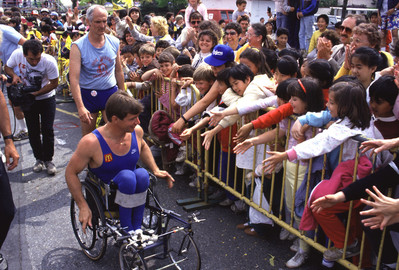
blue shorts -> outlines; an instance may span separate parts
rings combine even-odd
[[[81,90],[82,100],[85,107],[90,113],[96,113],[105,109],[105,105],[109,97],[118,90],[118,86],[114,86],[114,87],[104,90],[99,90],[87,89],[81,88]]]

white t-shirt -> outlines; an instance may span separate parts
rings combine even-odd
[[[23,54],[22,48],[21,48],[14,51],[7,62],[7,66],[11,68],[17,67],[19,72],[21,75],[21,79],[24,84],[28,86],[36,85],[34,83],[41,80],[41,89],[45,86],[52,80],[58,78],[59,75],[56,60],[51,56],[47,54],[42,53],[40,61],[36,66],[32,67],[27,61]],[[36,96],[36,100],[42,100],[50,97],[55,95],[55,88],[49,92],[40,96]]]

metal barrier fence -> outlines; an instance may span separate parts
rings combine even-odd
[[[208,188],[211,181],[219,185],[227,191],[258,211],[289,232],[293,234],[321,253],[333,245],[329,239],[328,244],[322,244],[318,238],[320,226],[314,231],[313,236],[305,231],[294,228],[294,213],[296,192],[292,193],[291,213],[288,221],[284,221],[283,213],[285,209],[284,200],[286,195],[284,189],[286,178],[287,161],[284,161],[281,183],[276,173],[267,176],[263,173],[260,178],[261,188],[261,195],[258,202],[254,202],[255,177],[256,161],[260,150],[265,160],[267,147],[276,150],[279,139],[276,132],[275,141],[253,149],[252,168],[242,170],[238,168],[231,157],[235,155],[232,151],[233,146],[232,137],[234,136],[232,127],[228,127],[228,150],[225,154],[227,158],[226,181],[222,180],[222,156],[214,143],[210,150],[205,150],[202,146],[200,130],[196,131],[186,143],[188,149],[185,162],[197,175],[197,181],[198,198],[181,200],[180,204],[195,203],[195,207],[205,207],[213,203],[208,197]],[[151,95],[151,114],[159,109],[165,109],[166,105],[162,104],[154,93],[169,93],[169,106],[167,110],[176,120],[186,108],[181,108],[180,112],[172,110],[171,97],[172,82],[167,78],[163,80],[154,82],[144,95]],[[365,234],[363,231],[360,241],[360,254],[350,259],[340,258],[337,262],[348,269],[361,269],[369,265],[371,256],[369,256],[370,248],[366,246]],[[346,254],[351,223],[359,221],[351,219],[353,211],[360,211],[359,207],[355,209],[351,201],[346,215],[344,212],[346,224],[343,254]],[[263,208],[263,191],[266,184],[270,184],[270,190],[268,204],[268,209]],[[359,149],[355,155],[352,181],[356,181],[359,161]],[[199,90],[191,84],[192,93],[191,106],[200,99]],[[308,173],[306,178],[305,207],[311,190],[310,183],[311,173]],[[321,180],[325,178],[326,172],[327,153],[322,158],[323,166],[321,172]],[[296,191],[299,187],[299,181],[298,177],[299,163],[297,163],[295,170],[295,181],[293,190]],[[379,251],[376,270],[380,269],[381,258],[384,242],[382,240],[379,247]],[[311,172],[314,165],[314,159],[309,159],[308,164],[308,171]],[[358,147],[365,139],[358,135],[354,140],[358,141]],[[343,154],[343,145],[341,145],[339,153],[339,162],[341,162]],[[288,130],[286,134],[290,134],[289,129],[290,123],[296,119],[292,117],[288,121]],[[275,189],[281,184],[281,192],[276,196]],[[284,143],[288,146],[289,135],[287,135]],[[386,229],[383,230],[381,239],[385,238]],[[140,93],[135,92],[135,96],[140,98]],[[239,128],[242,124],[241,119],[237,124]],[[318,132],[313,128],[313,137]],[[399,262],[395,268],[399,270]],[[256,131],[253,136],[261,133]],[[196,117],[200,120],[200,114]],[[278,209],[275,213],[272,209]],[[229,175],[233,172],[233,176]]]

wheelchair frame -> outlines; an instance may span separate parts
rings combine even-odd
[[[201,259],[199,251],[193,237],[192,222],[200,222],[194,214],[190,216],[188,221],[183,220],[178,214],[161,206],[154,191],[154,187],[157,180],[155,176],[150,173],[150,184],[147,195],[142,227],[144,232],[132,235],[120,226],[117,209],[118,205],[113,202],[116,190],[116,184],[107,185],[89,171],[84,181],[81,181],[83,194],[92,212],[92,226],[86,226],[86,233],[83,233],[79,219],[79,208],[72,197],[71,202],[70,213],[74,233],[82,250],[87,257],[94,261],[100,260],[105,254],[108,238],[112,237],[120,247],[119,254],[120,269],[149,269],[148,262],[155,259],[165,259],[169,257],[171,263],[150,269],[165,269],[171,267],[178,269],[201,269]],[[160,263],[156,260],[155,263]]]

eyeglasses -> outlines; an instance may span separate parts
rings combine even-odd
[[[234,31],[229,31],[231,32],[226,31],[225,34],[226,35],[235,35],[238,34]]]
[[[191,21],[190,24],[196,25],[194,24],[199,24],[202,22],[199,20],[195,21]]]
[[[348,34],[352,33],[352,29],[344,26],[340,26],[339,28],[341,32],[344,31],[347,33],[350,33]]]

